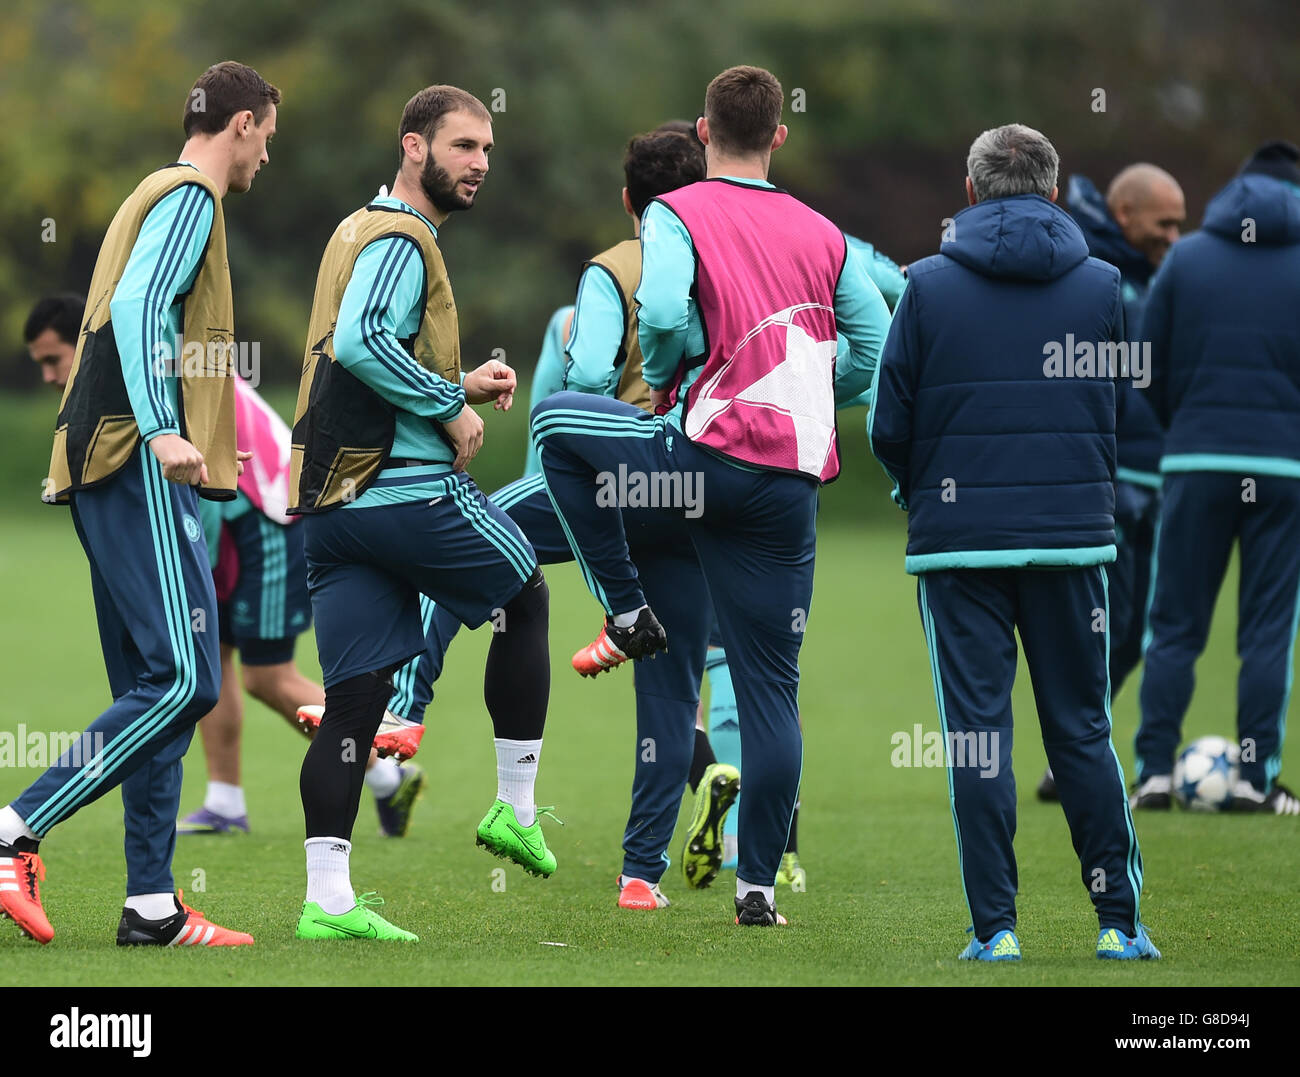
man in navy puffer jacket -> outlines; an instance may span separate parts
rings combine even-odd
[[[1193,668],[1206,643],[1212,613],[1234,543],[1240,542],[1238,734],[1240,738],[1240,777],[1228,806],[1238,810],[1300,815],[1300,799],[1277,783],[1290,689],[1300,581],[1300,153],[1287,142],[1265,144],[1208,204],[1202,229],[1174,245],[1151,286],[1141,336],[1151,344],[1152,382],[1146,393],[1168,431],[1162,465],[1164,489],[1140,703],[1142,717],[1136,743],[1140,785],[1133,798],[1137,808],[1169,808],[1174,757],[1194,684]]]
[[[1032,679],[1046,750],[1100,928],[1099,958],[1159,957],[1139,920],[1142,864],[1120,766],[1110,739],[1106,562],[1114,561],[1115,389],[1111,371],[1096,363],[1124,333],[1119,272],[1088,254],[1083,235],[1069,215],[1055,205],[1058,157],[1049,140],[1030,128],[1011,124],[979,135],[967,158],[969,203],[946,230],[940,254],[913,264],[877,370],[870,438],[872,449],[896,484],[895,499],[909,511],[906,570],[919,576],[918,599],[948,755],[948,776],[962,878],[975,934],[962,959],[1015,960],[1021,955],[1016,935],[1015,786],[1011,770],[1012,706],[1018,628]]]
[[[1116,383],[1116,560],[1108,569],[1111,638],[1110,669],[1112,699],[1140,660],[1152,564],[1160,485],[1159,463],[1163,444],[1163,430],[1143,390],[1145,368],[1133,380],[1121,379]],[[1173,242],[1177,242],[1185,217],[1185,200],[1180,185],[1167,171],[1148,163],[1135,163],[1121,170],[1111,181],[1104,197],[1085,176],[1072,175],[1067,188],[1067,208],[1083,233],[1091,255],[1120,269],[1127,337],[1136,340],[1151,278]],[[1036,790],[1040,800],[1056,801],[1055,783],[1049,768]]]

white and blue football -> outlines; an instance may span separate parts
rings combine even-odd
[[[1208,736],[1197,739],[1184,749],[1176,761],[1172,778],[1173,792],[1180,805],[1187,809],[1201,811],[1221,811],[1228,805],[1239,775],[1240,748],[1234,743],[1220,736]]]

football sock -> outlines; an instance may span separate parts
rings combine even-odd
[[[6,805],[0,812],[0,842],[14,846],[21,839],[35,842],[39,842],[40,838],[28,828],[25,822],[10,806]]]
[[[485,664],[484,699],[493,724],[494,738],[518,741],[540,741],[543,735],[550,685],[548,628],[549,622],[549,591],[540,568],[504,608],[503,629],[493,633]]]
[[[203,807],[210,812],[228,818],[238,818],[247,814],[244,791],[241,786],[221,782],[209,781]]]
[[[689,775],[689,784],[692,792],[697,791],[707,767],[717,762],[712,749],[707,732],[697,727],[695,734],[694,754],[692,760]]]
[[[401,784],[402,776],[399,764],[392,758],[376,758],[374,765],[365,772],[365,784],[377,799],[385,799],[393,795]]]
[[[517,820],[522,826],[531,826],[536,820],[534,790],[542,744],[542,739],[518,740],[498,738],[494,741],[497,757],[498,791],[496,797],[512,806]]]
[[[742,900],[751,892],[760,890],[768,904],[774,904],[775,886],[760,886],[743,881],[737,876],[736,897]]]
[[[638,881],[653,889],[659,884],[637,877],[624,874],[618,875],[618,884],[620,889],[624,888],[634,881]]]
[[[732,711],[733,717],[726,720],[711,719],[710,742],[719,762],[730,764],[740,769],[741,746],[739,728]],[[743,792],[744,776],[741,772],[742,791],[727,814],[723,829],[724,835],[732,836],[738,834],[739,805]],[[711,690],[716,693],[718,684],[714,680],[711,684]],[[729,677],[728,677],[725,682],[729,688]]]
[[[797,853],[797,827],[800,803],[797,800],[793,813],[788,837],[785,850],[786,853]]]
[[[635,610],[614,615],[612,620],[615,627],[622,628],[630,627],[636,623],[641,610],[646,609],[647,605],[643,605]]]
[[[124,904],[126,908],[131,909],[146,920],[162,920],[174,916],[180,909],[174,894],[170,893],[137,895],[127,897]]]
[[[357,814],[370,748],[391,692],[391,667],[350,678],[326,688],[326,707],[320,728],[305,754],[300,775],[300,793],[304,810],[307,839],[330,835],[349,841]]]
[[[708,725],[710,743],[718,761],[741,769],[741,742],[737,707],[732,680],[724,649],[709,648],[706,663],[710,700]],[[724,835],[735,835],[738,829],[739,797],[728,813],[724,825]],[[742,769],[742,788],[744,778]]]
[[[738,710],[731,676],[724,652],[710,649],[706,669],[709,683],[710,697],[708,728],[712,734],[723,723],[730,723],[737,726],[738,736]],[[736,748],[736,759],[725,758],[721,753],[721,748],[715,743],[714,750],[719,753],[720,761],[731,763],[739,768],[738,742]]]
[[[343,838],[327,837],[308,838],[305,844],[307,867],[307,886],[306,901],[318,903],[325,913],[337,916],[348,912],[357,903],[350,883],[349,860],[351,843]]]

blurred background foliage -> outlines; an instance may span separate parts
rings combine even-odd
[[[965,149],[982,128],[1017,120],[1047,132],[1061,153],[1063,176],[1082,171],[1103,187],[1125,163],[1149,159],[1171,170],[1185,186],[1191,222],[1254,146],[1268,137],[1300,138],[1300,6],[1292,0],[1240,0],[1230,5],[1180,0],[1043,0],[749,0],[647,0],[641,4],[425,0],[314,0],[313,4],[261,0],[6,0],[0,25],[0,387],[20,397],[3,401],[0,418],[55,406],[23,348],[21,324],[34,299],[51,291],[86,290],[100,240],[115,209],[145,173],[175,158],[183,141],[180,118],[189,88],[206,65],[231,57],[253,65],[284,93],[271,160],[248,195],[226,200],[238,337],[261,344],[262,378],[279,406],[291,407],[319,255],[336,222],[393,179],[400,110],[413,92],[432,82],[452,82],[475,93],[494,110],[495,151],[478,207],[449,221],[440,236],[460,310],[465,365],[477,365],[499,348],[527,380],[548,315],[571,297],[582,260],[631,232],[619,204],[622,148],[630,135],[670,118],[695,118],[709,78],[733,63],[756,63],[774,70],[786,89],[789,142],[774,158],[772,179],[904,264],[936,250],[942,219],[962,208]],[[490,435],[476,472],[488,489],[518,472],[525,426],[513,416]],[[871,486],[871,498],[834,498],[844,512],[888,512],[868,457],[845,479]],[[0,472],[37,488],[47,460],[38,458],[29,469],[9,461]],[[842,418],[844,439],[861,441],[861,410]],[[32,425],[48,434],[52,413]]]

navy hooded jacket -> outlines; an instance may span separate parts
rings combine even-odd
[[[1209,202],[1201,230],[1182,239],[1170,249],[1152,285],[1141,334],[1151,345],[1153,377],[1147,393],[1168,431],[1161,471],[1222,471],[1300,477],[1300,188],[1265,175],[1246,174],[1234,179]]]
[[[1147,294],[1155,269],[1145,255],[1128,243],[1102,195],[1087,177],[1076,175],[1069,179],[1067,201],[1069,211],[1082,231],[1091,255],[1115,266],[1120,270],[1127,336],[1135,340],[1140,330]],[[1136,387],[1131,379],[1119,379],[1117,383],[1117,479],[1153,488],[1160,487],[1159,464],[1163,449],[1163,431],[1144,390]]]
[[[894,499],[910,511],[906,570],[914,574],[946,569],[1092,565],[1114,560],[1115,388],[1108,376],[1049,376],[1051,356],[1068,351],[1076,357],[1122,336],[1123,318],[1119,271],[1089,255],[1082,232],[1066,212],[1037,194],[984,201],[959,213],[938,254],[913,264],[877,369],[869,436],[872,450],[896,484]]]

